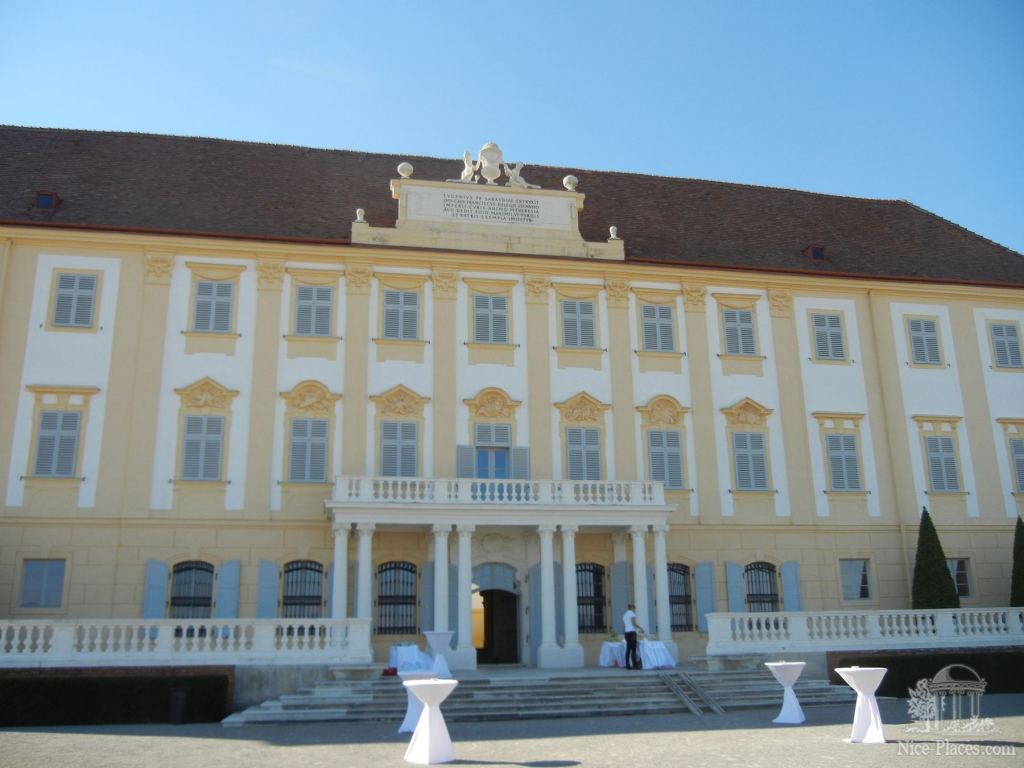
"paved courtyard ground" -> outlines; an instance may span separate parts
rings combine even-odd
[[[888,743],[881,745],[849,745],[842,740],[849,735],[854,705],[807,707],[808,722],[801,726],[775,726],[770,723],[778,709],[696,717],[691,715],[505,722],[453,723],[450,727],[459,766],[517,766],[537,768],[684,766],[737,766],[762,768],[855,766],[859,768],[907,765],[1024,766],[1024,694],[983,696],[981,716],[991,718],[997,731],[981,735],[910,733],[906,700],[880,701]],[[30,766],[89,768],[118,768],[122,766],[164,766],[168,768],[264,768],[387,768],[405,766],[403,756],[409,737],[396,734],[397,723],[285,725],[223,728],[216,724],[107,726],[0,729],[0,767],[15,768]],[[16,706],[15,702],[0,702],[0,706]]]

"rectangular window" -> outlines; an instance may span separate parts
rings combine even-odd
[[[961,492],[955,443],[952,437],[936,436],[925,436],[925,443],[930,483],[930,490],[934,492]]]
[[[870,599],[870,589],[867,559],[840,559],[839,562],[843,600],[859,600]]]
[[[907,322],[911,348],[911,355],[913,364],[930,365],[941,365],[941,355],[936,321],[932,319],[916,318],[909,318]]]
[[[756,349],[754,329],[754,315],[752,310],[722,309],[723,328],[725,336],[725,353],[731,355],[741,355],[752,356],[756,355]]]
[[[299,286],[296,291],[296,303],[295,334],[302,336],[331,336],[332,322],[334,290],[331,286]]]
[[[192,415],[185,418],[185,435],[183,455],[182,479],[198,481],[219,481],[221,477],[221,458],[225,417],[212,415],[205,416]]]
[[[841,316],[836,314],[823,314],[813,313],[811,318],[814,335],[814,346],[816,359],[823,360],[836,360],[841,361],[846,359]]]
[[[508,344],[508,296],[502,295],[473,294],[473,339],[476,343],[499,344]]]
[[[826,434],[826,442],[830,483],[830,489],[837,492],[848,491],[861,491],[862,487],[859,466],[856,438],[855,434]]]
[[[295,419],[291,420],[291,434],[289,482],[324,483],[327,479],[327,450],[329,425],[327,419]]]
[[[511,475],[511,464],[510,460],[511,444],[511,426],[507,424],[476,424],[475,429],[475,477],[483,479],[509,479]]]
[[[384,329],[383,338],[387,339],[408,340],[419,340],[419,293],[414,291],[384,290]]]
[[[684,475],[682,467],[681,434],[679,430],[649,430],[648,435],[648,451],[651,480],[664,482],[666,488],[673,489],[682,489],[684,484]]]
[[[601,463],[600,430],[596,428],[566,428],[568,468],[568,480],[596,481],[601,479]]]
[[[74,411],[42,411],[40,417],[34,475],[41,477],[75,477],[78,440],[81,421],[81,413]]]
[[[61,607],[66,564],[65,559],[25,559],[23,563],[20,596],[20,607],[24,609],[57,609]]]
[[[968,575],[968,560],[965,558],[948,558],[947,565],[954,582],[959,597],[971,597]]]
[[[1002,368],[1022,368],[1022,362],[1017,324],[991,323],[990,328],[995,359],[995,367]]]
[[[1017,492],[1024,492],[1024,438],[1011,438],[1009,441],[1011,453],[1012,466],[1012,470],[1014,474],[1016,489]]]
[[[193,324],[192,331],[205,332],[230,333],[232,329],[232,306],[234,283],[230,281],[199,280],[195,284],[195,302]]]
[[[733,450],[735,470],[735,489],[741,491],[769,490],[768,484],[765,445],[765,435],[760,432],[734,432],[733,437]]]
[[[643,351],[674,352],[675,348],[673,314],[671,305],[660,305],[645,304],[641,305]]]
[[[561,300],[563,329],[563,347],[592,348],[596,347],[594,302],[590,300]]]
[[[64,327],[87,328],[92,327],[98,276],[85,274],[59,273],[57,279],[54,313],[52,325]]]
[[[417,477],[417,422],[395,422],[387,421],[381,423],[382,438],[381,445],[381,475],[389,477]]]

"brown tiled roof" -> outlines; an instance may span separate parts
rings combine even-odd
[[[138,230],[254,238],[347,242],[356,207],[364,208],[371,225],[393,225],[397,206],[388,189],[399,161],[408,160],[415,166],[415,178],[440,179],[458,177],[462,161],[195,138],[0,126],[0,223]],[[583,237],[594,242],[607,239],[609,224],[618,226],[628,259],[733,268],[1024,286],[1024,257],[905,201],[871,200],[737,184],[626,173],[529,166],[523,176],[547,189],[559,189],[566,173],[575,173],[587,198],[580,218]],[[53,212],[33,208],[36,190],[57,192],[63,203]],[[810,244],[825,246],[827,261],[814,261],[802,252]]]

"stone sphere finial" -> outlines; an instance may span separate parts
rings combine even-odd
[[[565,176],[563,180],[563,184],[565,188],[569,191],[574,192],[578,184],[578,178],[571,174]]]
[[[404,161],[397,166],[397,170],[399,174],[402,178],[410,178],[412,175],[414,170],[412,164],[406,161]]]
[[[356,211],[356,220],[355,218],[356,223],[365,223],[365,210],[362,208],[357,208]]]
[[[615,240],[619,239],[618,234],[618,227],[613,225],[609,227],[609,240]]]

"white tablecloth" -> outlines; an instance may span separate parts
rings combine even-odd
[[[433,660],[416,645],[411,643],[392,645],[389,650],[389,667],[401,671],[431,671]]]
[[[644,668],[648,669],[663,668],[676,668],[676,662],[669,653],[662,641],[656,641],[640,640],[638,651]],[[625,640],[613,642],[605,641],[602,645],[599,657],[599,665],[603,667],[623,667],[625,663]]]

